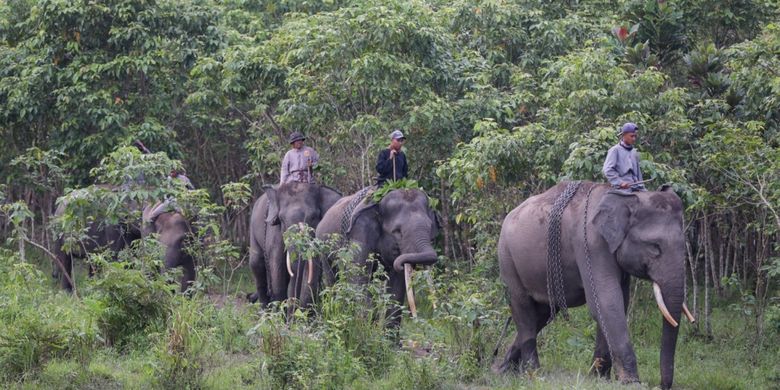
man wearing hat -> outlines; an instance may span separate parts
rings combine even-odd
[[[382,186],[389,180],[399,180],[408,176],[408,167],[406,157],[403,151],[401,150],[405,140],[404,134],[400,130],[396,129],[390,133],[390,144],[388,148],[381,151],[378,156],[376,166],[376,170],[379,175],[377,182],[377,186]]]
[[[646,191],[643,181],[642,174],[639,165],[639,157],[638,153],[634,147],[637,137],[638,126],[634,123],[628,122],[621,127],[620,136],[620,142],[616,145],[610,148],[603,166],[603,173],[613,188],[631,191]]]
[[[312,172],[318,163],[319,159],[318,153],[312,148],[304,145],[305,138],[301,132],[293,132],[289,138],[289,142],[293,147],[285,155],[282,163],[280,179],[280,185],[289,182],[315,183]]]

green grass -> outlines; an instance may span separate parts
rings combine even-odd
[[[58,286],[49,281],[47,263],[40,262],[21,269],[6,261],[0,268],[0,320],[28,339],[0,346],[0,353],[39,353],[29,358],[23,371],[0,372],[0,388],[117,389],[178,388],[236,389],[307,388],[389,389],[622,389],[626,386],[589,376],[595,326],[585,308],[572,308],[570,321],[557,320],[542,331],[538,341],[542,368],[531,373],[496,375],[488,369],[493,362],[492,353],[508,311],[498,291],[483,279],[462,275],[437,275],[434,295],[421,277],[416,280],[420,319],[412,320],[405,315],[399,339],[365,336],[382,330],[375,324],[351,320],[370,311],[365,305],[349,302],[359,291],[344,285],[330,297],[330,307],[317,319],[298,318],[292,326],[285,325],[282,314],[271,312],[261,313],[257,305],[248,304],[243,298],[254,286],[246,267],[234,273],[230,283],[211,284],[208,294],[201,293],[190,299],[174,296],[167,303],[163,320],[128,338],[122,346],[108,344],[93,322],[106,309],[90,302],[102,297],[96,286],[116,286],[116,296],[106,303],[136,297],[123,292],[124,275],[110,282],[82,279],[82,302],[60,292]],[[717,302],[712,314],[713,338],[706,338],[686,321],[682,321],[676,356],[675,389],[751,389],[780,388],[777,348],[780,336],[768,325],[762,347],[757,347],[751,318],[736,311],[728,302]],[[649,285],[640,283],[630,314],[631,338],[635,348],[643,387],[659,386],[659,349],[662,318],[654,304]],[[498,360],[514,338],[513,325],[502,342]],[[80,343],[40,349],[50,340]],[[24,326],[39,327],[36,332]]]

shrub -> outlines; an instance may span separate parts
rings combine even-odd
[[[172,309],[166,332],[156,349],[155,376],[157,384],[162,388],[170,388],[189,389],[202,387],[203,374],[206,364],[209,360],[211,353],[208,349],[209,333],[201,325],[199,319],[203,318],[198,302],[179,296],[176,300],[176,306]]]
[[[98,325],[107,344],[121,346],[135,339],[135,335],[145,335],[151,328],[164,326],[166,313],[171,301],[173,287],[169,285],[160,277],[145,273],[142,269],[134,268],[128,263],[124,262],[102,264],[102,274],[97,278],[93,278],[89,284],[89,294],[84,302],[94,311]]]
[[[17,258],[4,251],[0,256],[0,306],[0,377],[9,380],[18,380],[33,376],[51,359],[59,357],[72,357],[83,362],[99,339],[97,330],[93,318],[83,305],[64,294],[53,295],[48,290],[46,277],[42,272],[29,263],[17,263]]]

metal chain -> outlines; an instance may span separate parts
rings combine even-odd
[[[593,295],[595,309],[597,318],[596,319],[601,330],[606,340],[611,361],[614,361],[612,354],[612,347],[607,332],[603,318],[601,313],[597,290],[593,279],[592,264],[589,247],[587,230],[588,218],[588,213],[590,197],[592,192],[597,186],[593,184],[587,194],[584,211],[583,230],[585,257],[586,266],[591,290]]]
[[[548,239],[547,256],[547,290],[550,308],[550,316],[548,323],[554,319],[557,311],[561,312],[566,320],[569,319],[565,294],[563,276],[563,268],[560,257],[561,237],[561,219],[564,210],[576,192],[582,182],[575,181],[569,183],[553,204],[548,216],[549,223],[547,234]]]
[[[365,198],[369,191],[375,188],[375,186],[369,186],[364,188],[357,192],[353,198],[348,204],[345,208],[341,220],[341,233],[343,238],[345,239],[349,225],[351,220],[352,214],[361,201]]]

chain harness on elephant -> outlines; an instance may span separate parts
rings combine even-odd
[[[374,186],[369,186],[364,188],[357,192],[347,205],[344,210],[341,217],[341,229],[342,239],[346,242],[347,229],[348,231],[352,215],[352,214],[357,207],[365,198],[370,191],[377,188]]]
[[[564,190],[555,201],[549,213],[547,264],[547,288],[551,312],[548,323],[553,320],[557,309],[561,311],[565,319],[568,319],[567,307],[563,282],[563,269],[560,257],[561,235],[561,228],[560,223],[563,212],[580,186],[580,180],[568,184]],[[598,186],[592,184],[587,194],[584,208],[583,229],[586,271],[593,296],[595,310],[598,324],[605,338],[611,359],[612,348],[604,323],[599,303],[598,294],[593,277],[591,256],[588,241],[587,225],[589,204],[592,191]]]
[[[579,180],[568,184],[564,190],[558,197],[554,203],[548,215],[549,224],[547,234],[547,288],[550,310],[550,316],[548,323],[553,320],[557,311],[561,312],[565,319],[569,319],[567,308],[563,278],[563,268],[560,257],[561,235],[561,219],[564,210],[575,194],[581,183]]]

